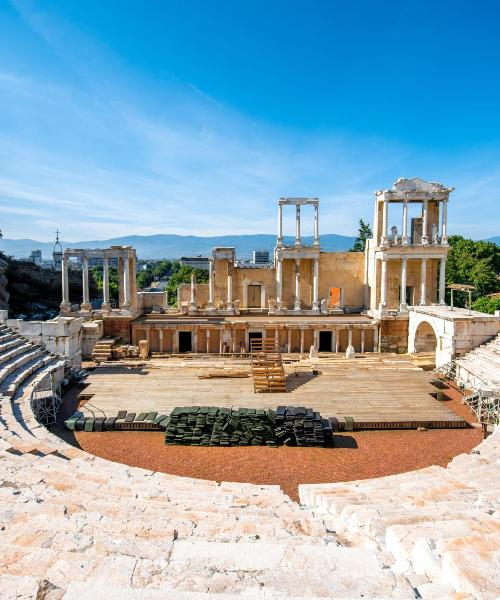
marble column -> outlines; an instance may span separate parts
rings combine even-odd
[[[197,353],[198,353],[198,327],[194,327],[192,331],[192,352]]]
[[[163,353],[163,329],[164,328],[160,327],[158,329],[158,333],[159,351],[161,353]]]
[[[179,351],[179,331],[180,330],[176,329],[174,330],[173,331],[173,353],[178,353]]]
[[[304,329],[301,328],[300,331],[300,354],[302,355],[304,352]]]
[[[335,333],[335,352],[337,353],[339,352],[340,342],[340,330],[337,330]]]
[[[233,305],[233,265],[229,262],[228,262],[227,285],[227,307],[232,309]]]
[[[288,329],[287,334],[287,352],[290,353],[291,353],[291,347],[292,330],[290,329]]]
[[[379,309],[383,314],[387,309],[387,259],[382,257],[381,262],[381,285],[380,302]]]
[[[378,325],[374,327],[373,332],[373,352],[378,352],[378,345],[379,331],[379,327]]]
[[[301,284],[300,261],[300,259],[295,259],[295,292],[294,311],[301,311],[301,292],[300,288]]]
[[[406,312],[407,310],[406,296],[407,278],[407,258],[403,256],[402,260],[401,269],[400,292],[400,312]]]
[[[124,257],[122,262],[123,274],[123,304],[121,308],[125,310],[129,310],[131,305],[130,304],[130,281],[129,260],[128,256]]]
[[[88,257],[84,255],[82,258],[82,292],[83,300],[80,309],[85,312],[91,312],[91,306],[89,300],[89,285],[88,262]]]
[[[223,354],[223,331],[225,331],[221,328],[217,331],[219,331],[219,353],[222,354]]]
[[[402,245],[408,245],[409,241],[408,236],[408,201],[405,199],[403,202],[403,211],[402,234]]]
[[[319,258],[315,258],[313,261],[313,296],[312,311],[319,311],[319,302],[318,298],[319,294]]]
[[[62,301],[60,307],[61,313],[67,313],[71,311],[71,306],[69,296],[69,275],[68,266],[69,258],[65,255],[63,255],[61,272],[62,276]]]
[[[104,257],[103,260],[103,302],[101,308],[103,312],[109,312],[111,309],[109,287],[109,264],[108,257]]]
[[[280,246],[283,244],[283,205],[279,201],[278,208],[278,232],[277,245]]]
[[[360,332],[361,338],[361,353],[364,353],[365,351],[365,330],[363,329],[361,329],[361,334]]]
[[[210,338],[211,334],[210,329],[207,329],[206,332],[206,350],[207,354],[209,354],[211,349]]]
[[[348,346],[352,346],[352,330],[350,327],[348,330]]]
[[[448,201],[444,200],[442,204],[442,209],[441,232],[441,244],[443,245],[447,245],[448,243],[447,230],[447,211]]]
[[[315,246],[319,246],[320,242],[319,241],[319,204],[317,201],[314,205],[314,234],[313,245]]]
[[[382,223],[382,230],[381,245],[383,246],[388,244],[387,228],[388,216],[388,204],[387,200],[383,200]]]
[[[428,229],[428,201],[424,199],[422,210],[422,244],[426,246],[429,242]]]
[[[331,335],[331,351],[332,353],[336,351],[336,339],[337,337],[336,330],[332,330]]]
[[[279,329],[277,328],[275,328],[275,334],[274,336],[275,346],[279,351]]]
[[[439,282],[439,305],[446,305],[445,295],[446,285],[446,258],[440,259]]]
[[[210,257],[209,262],[209,291],[208,308],[213,310],[214,306],[214,259]]]
[[[299,204],[297,204],[296,207],[296,230],[295,245],[300,246],[301,244],[301,235],[300,218],[301,208]]]
[[[314,330],[313,333],[313,344],[315,351],[319,351],[319,330]]]
[[[421,262],[421,271],[420,294],[420,305],[425,305],[426,303],[426,275],[427,259],[422,259]]]
[[[196,277],[194,273],[192,273],[191,276],[191,286],[190,291],[191,295],[190,300],[190,304],[191,310],[196,310],[197,308],[196,293]]]
[[[279,311],[282,306],[282,258],[280,253],[277,257],[276,270],[276,307]]]

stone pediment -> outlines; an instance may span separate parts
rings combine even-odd
[[[393,185],[392,191],[401,192],[412,192],[435,193],[440,193],[447,192],[450,190],[438,182],[429,182],[417,177],[410,178],[399,178]]]

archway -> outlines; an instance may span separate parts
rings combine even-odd
[[[437,337],[434,329],[431,324],[426,321],[422,321],[418,326],[415,332],[415,337],[414,344],[415,352],[436,352],[437,348]]]

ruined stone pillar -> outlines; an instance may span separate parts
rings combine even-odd
[[[61,271],[62,275],[62,301],[60,307],[61,313],[67,313],[71,311],[71,306],[69,296],[69,283],[68,260],[68,256],[63,255],[62,262],[62,267]]]
[[[332,353],[335,352],[336,338],[336,330],[332,330],[331,335],[331,351]]]
[[[301,295],[300,290],[301,282],[300,263],[300,259],[295,259],[295,292],[294,311],[301,311]]]
[[[196,295],[196,277],[194,273],[191,276],[191,292],[190,305],[192,310],[196,310],[197,308]]]
[[[173,353],[178,353],[179,351],[179,331],[180,330],[176,329],[174,330],[173,331]]]
[[[214,306],[214,259],[210,257],[209,264],[209,291],[208,308],[213,310]]]
[[[335,352],[337,353],[339,352],[340,342],[340,330],[337,330],[335,333]]]
[[[210,333],[211,335],[210,329],[207,329],[206,332],[206,351],[208,355],[210,352]]]
[[[443,245],[447,245],[448,243],[447,230],[447,209],[448,201],[444,200],[442,204],[442,210],[441,233],[441,244]]]
[[[129,264],[129,260],[128,256],[124,256],[122,264],[123,272],[123,304],[121,308],[125,310],[129,310],[131,305],[130,302],[130,279]]]
[[[379,327],[380,326],[376,325],[373,330],[373,352],[378,352],[378,347],[379,331]]]
[[[304,329],[301,328],[300,331],[300,354],[303,355],[304,351]]]
[[[406,299],[407,275],[407,258],[403,256],[402,260],[401,269],[400,292],[400,312],[406,312],[407,308]]]
[[[283,205],[279,201],[278,208],[278,231],[277,246],[281,246],[283,242],[283,221],[282,217],[283,211]]]
[[[446,305],[445,295],[446,285],[446,258],[440,259],[439,283],[439,305]]]
[[[91,306],[89,300],[89,290],[88,267],[88,258],[85,254],[82,258],[82,292],[83,300],[81,305],[80,310],[87,312],[91,311]]]
[[[361,353],[364,353],[365,351],[365,330],[363,329],[361,329]]]
[[[109,289],[109,267],[108,258],[104,256],[103,261],[103,302],[101,308],[103,312],[109,312],[111,309]]]
[[[319,204],[317,201],[314,205],[314,234],[313,245],[315,246],[319,246]]]
[[[301,246],[301,234],[300,219],[300,215],[301,209],[299,204],[297,204],[296,207],[296,232],[295,245],[299,246],[300,244]]]
[[[409,241],[408,236],[408,201],[405,199],[403,202],[403,211],[402,234],[402,245],[408,245]]]
[[[313,297],[312,310],[319,311],[319,303],[318,299],[319,293],[319,258],[315,258],[313,261]]]
[[[280,311],[282,304],[282,259],[281,254],[278,254],[277,258],[276,269],[276,308]]]
[[[380,298],[380,302],[379,309],[381,313],[385,312],[387,308],[387,260],[385,257],[381,259],[381,283]]]
[[[198,327],[193,327],[192,334],[192,352],[197,353],[198,353]]]
[[[233,275],[232,273],[233,267],[232,265],[228,260],[227,286],[227,304],[228,308],[232,308],[233,306]]]
[[[382,230],[381,245],[387,245],[388,241],[387,231],[388,213],[388,204],[387,200],[383,200],[382,223]]]
[[[427,259],[422,259],[421,264],[421,271],[420,294],[420,305],[425,305],[426,303],[426,275]]]
[[[424,199],[422,210],[422,245],[426,245],[429,243],[428,230],[428,201]]]
[[[159,352],[162,353],[163,353],[163,328],[160,327],[158,330],[159,346]]]
[[[290,353],[291,353],[291,344],[292,330],[290,329],[288,329],[287,334],[287,352]]]
[[[352,346],[352,330],[350,327],[348,330],[348,346]]]

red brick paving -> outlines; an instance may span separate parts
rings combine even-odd
[[[174,446],[165,446],[163,432],[114,432],[92,433],[77,432],[72,442],[91,453],[113,461],[176,475],[220,481],[250,482],[260,484],[277,484],[294,499],[298,500],[297,487],[299,483],[313,483],[336,482],[378,477],[409,471],[433,465],[445,466],[454,456],[472,450],[482,439],[482,431],[476,428],[420,431],[413,430],[373,431],[362,431],[336,436],[337,447],[331,449],[282,447],[276,448],[257,447],[233,448]],[[461,394],[453,387],[446,392],[451,399],[446,404],[470,422],[474,421],[468,409],[460,403]],[[63,436],[71,442],[71,437],[67,431]]]

